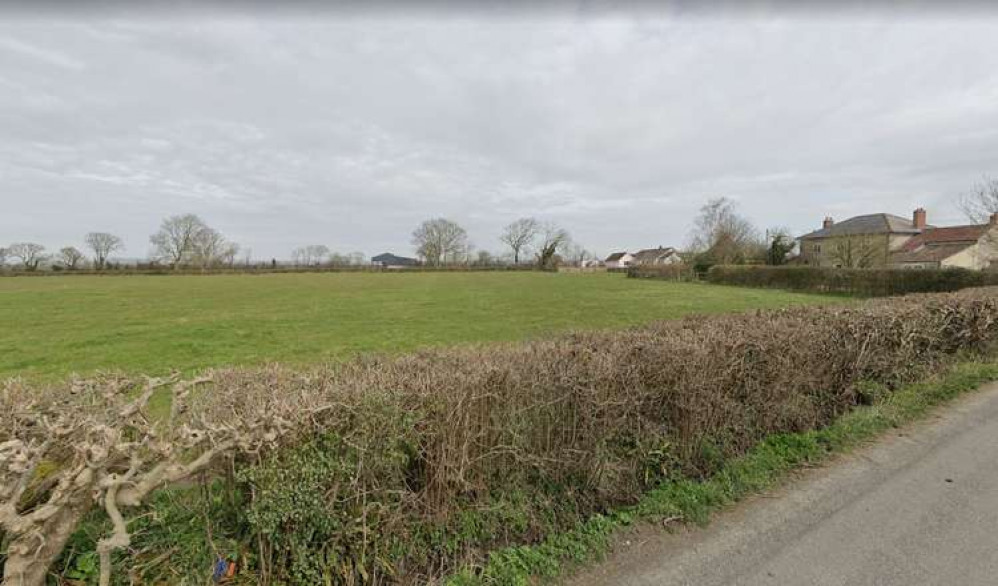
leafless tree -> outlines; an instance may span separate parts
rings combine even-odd
[[[70,270],[74,270],[77,269],[80,263],[84,258],[84,254],[74,247],[63,247],[59,252],[58,258],[64,267]]]
[[[195,234],[191,244],[190,260],[202,268],[207,268],[225,265],[232,265],[239,250],[238,244],[227,241],[221,233],[214,229],[203,225]]]
[[[154,253],[156,257],[168,263],[172,267],[180,266],[190,261],[198,234],[207,226],[198,216],[191,214],[186,214],[169,217],[163,221],[159,230],[149,238],[154,248]]]
[[[367,264],[367,258],[363,252],[358,251],[354,251],[348,255],[351,265],[358,266],[362,266]]]
[[[45,249],[44,246],[34,243],[14,243],[8,249],[9,256],[19,260],[25,270],[32,271],[36,270],[41,263],[45,261],[47,257],[44,253]]]
[[[969,192],[962,196],[959,203],[962,210],[971,221],[978,224],[989,223],[992,214],[998,213],[998,179],[986,176]]]
[[[555,224],[549,222],[541,225],[538,229],[538,233],[540,237],[537,254],[537,263],[540,268],[553,268],[556,259],[556,255],[566,247],[570,243],[571,239],[569,233]]]
[[[509,246],[512,251],[514,264],[518,264],[520,260],[520,256],[530,245],[537,236],[541,226],[539,222],[533,218],[522,218],[513,222],[505,227],[500,238],[502,242]]]
[[[303,247],[297,248],[292,252],[292,259],[295,264],[299,266],[312,266],[321,264],[330,254],[330,249],[324,245],[308,245]]]
[[[763,256],[765,246],[754,226],[746,219],[738,215],[735,202],[723,197],[710,200],[702,207],[694,225],[689,244],[689,249],[716,264],[733,264],[742,263],[753,258]]]
[[[0,247],[0,269],[1,271],[6,264],[6,261],[9,255],[8,249],[4,247]]]
[[[887,243],[883,238],[871,235],[855,235],[835,238],[830,245],[829,257],[835,265],[844,268],[868,268],[881,265],[886,263]]]
[[[464,258],[470,249],[466,231],[455,222],[442,218],[438,218],[425,221],[413,232],[412,243],[416,248],[418,253],[429,265],[438,266],[444,263],[455,262]]]
[[[85,240],[86,244],[94,254],[94,262],[95,268],[99,270],[104,268],[108,258],[113,252],[119,252],[124,250],[124,244],[120,238],[112,234],[104,232],[91,232],[86,235]]]
[[[590,252],[581,245],[573,242],[565,247],[564,255],[568,262],[572,265],[581,267],[585,262],[593,256]]]

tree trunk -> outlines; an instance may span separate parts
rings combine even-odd
[[[4,568],[2,586],[45,586],[48,571],[61,554],[66,543],[77,527],[81,519],[90,509],[93,503],[89,492],[80,492],[71,503],[62,508],[39,527],[37,532],[30,532],[12,539],[8,548],[8,555]]]

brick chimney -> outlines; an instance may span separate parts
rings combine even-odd
[[[994,226],[994,225],[998,225],[998,212],[991,214],[990,219],[990,224]]]
[[[927,224],[927,211],[923,208],[919,207],[914,211],[913,216],[913,224],[916,229],[924,229]]]
[[[825,217],[823,221],[823,229],[827,229],[832,227],[834,225],[834,221],[832,217]]]

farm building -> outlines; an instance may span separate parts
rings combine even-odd
[[[384,253],[371,258],[372,264],[386,268],[402,268],[414,266],[418,266],[420,263],[417,259],[399,256],[389,253]]]

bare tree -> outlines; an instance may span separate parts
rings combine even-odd
[[[762,257],[764,246],[757,231],[748,220],[738,215],[735,202],[723,197],[710,200],[702,207],[694,225],[689,244],[690,250],[712,263],[723,264],[733,264],[742,263],[755,257]]]
[[[77,269],[80,263],[84,258],[84,254],[74,247],[65,247],[60,250],[58,257],[63,266],[69,270],[73,270]]]
[[[99,270],[104,268],[108,258],[113,252],[119,252],[124,250],[124,244],[120,238],[112,234],[104,232],[91,232],[86,235],[85,240],[86,244],[94,254],[94,262],[95,268]]]
[[[330,254],[330,249],[324,245],[310,245],[297,248],[292,252],[292,259],[295,264],[301,266],[312,266],[321,264]]]
[[[979,224],[989,223],[992,214],[998,213],[998,179],[985,176],[970,192],[962,196],[959,203],[961,209],[972,222]]]
[[[208,268],[223,265],[232,265],[239,250],[239,246],[226,240],[222,234],[216,230],[207,226],[202,226],[197,232],[192,240],[190,257],[191,261],[202,268]]]
[[[538,247],[537,257],[537,263],[540,268],[553,268],[556,260],[556,255],[565,248],[569,244],[571,239],[569,233],[565,230],[552,223],[545,223],[539,227],[538,232],[540,236],[540,243]]]
[[[44,253],[45,249],[44,246],[34,243],[14,243],[8,249],[9,256],[19,260],[25,270],[32,271],[36,270],[40,264],[48,258]]]
[[[843,268],[868,268],[885,264],[888,249],[886,240],[875,235],[855,235],[835,238],[829,251],[829,257],[836,266]]]
[[[564,255],[570,264],[581,267],[588,259],[592,258],[592,254],[580,244],[572,242],[565,246],[565,250]]]
[[[429,264],[434,266],[463,259],[470,249],[466,231],[455,222],[442,218],[438,218],[425,221],[413,232],[412,243],[416,248],[419,255]]]
[[[4,247],[0,247],[0,270],[2,270],[6,264],[6,261],[9,255],[8,249]]]
[[[367,264],[367,259],[366,255],[362,252],[358,251],[354,251],[348,255],[351,265],[357,266],[361,266]]]
[[[154,248],[154,253],[156,257],[165,261],[172,267],[176,267],[190,261],[198,234],[207,226],[197,215],[187,214],[169,217],[163,221],[159,230],[149,238]]]
[[[505,227],[500,238],[502,242],[509,246],[512,251],[514,264],[518,264],[520,260],[520,256],[530,245],[537,236],[540,229],[540,224],[535,218],[522,218],[513,222]]]

